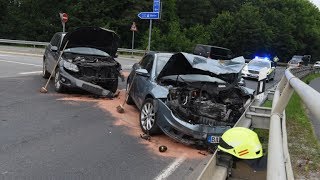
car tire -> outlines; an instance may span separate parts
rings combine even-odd
[[[44,57],[43,62],[42,72],[42,76],[44,79],[48,79],[50,76],[50,74],[48,70],[47,69],[46,64],[46,60]]]
[[[155,106],[153,100],[154,99],[149,98],[145,100],[141,108],[140,113],[140,126],[142,131],[146,134],[153,135],[161,133],[161,130],[157,124],[157,115],[155,111]]]
[[[55,91],[59,93],[60,93],[64,92],[66,88],[65,87],[60,81],[61,80],[61,76],[60,73],[59,68],[56,68],[55,73],[54,83]]]
[[[129,105],[133,105],[134,103],[134,102],[130,94],[131,91],[129,91],[129,85],[127,82],[126,88],[126,92],[129,94],[126,94],[126,103]]]

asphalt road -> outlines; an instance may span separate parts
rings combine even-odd
[[[37,56],[6,54],[0,54],[0,177],[28,179],[69,179],[73,178],[84,179],[183,179],[194,171],[208,156],[200,155],[198,150],[190,147],[186,147],[171,141],[168,137],[160,136],[150,142],[143,140],[139,137],[141,133],[136,120],[137,114],[135,107],[127,107],[128,121],[124,121],[124,116],[116,115],[114,106],[120,103],[121,99],[108,100],[104,99],[95,99],[87,94],[58,94],[54,92],[52,83],[48,86],[49,94],[39,94],[39,88],[45,84],[45,80],[41,77],[42,57]],[[137,61],[130,58],[118,58],[126,72]],[[161,154],[157,151],[158,145],[168,145],[168,153]],[[268,83],[267,87],[279,80],[284,69],[279,68],[275,81]],[[256,88],[257,81],[246,80],[247,86],[251,88]],[[120,88],[124,88],[124,83],[120,82]]]
[[[309,111],[309,116],[313,125],[315,133],[319,141],[320,141],[320,121],[310,112]],[[320,92],[320,78],[319,78],[312,80],[309,85],[317,91]]]
[[[0,178],[21,179],[123,179],[159,179],[167,177],[169,179],[182,179],[193,171],[206,156],[199,155],[198,150],[183,146],[179,151],[174,148],[169,148],[166,154],[159,154],[157,148],[163,142],[169,147],[170,143],[176,145],[166,137],[160,137],[167,141],[155,140],[149,143],[139,137],[140,130],[135,122],[128,122],[133,128],[118,120],[113,108],[104,105],[104,109],[99,107],[100,103],[105,103],[110,106],[120,103],[116,100],[95,99],[85,94],[58,94],[54,92],[52,83],[48,86],[49,94],[41,94],[38,89],[46,83],[40,75],[41,67],[41,57],[7,54],[0,54],[0,174]],[[135,61],[128,59],[118,59],[127,70]],[[76,97],[81,100],[69,100]],[[119,86],[124,87],[123,82]],[[135,107],[126,107],[133,109]]]

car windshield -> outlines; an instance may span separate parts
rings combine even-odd
[[[261,68],[265,67],[270,68],[270,62],[266,61],[253,61],[249,62],[248,66],[254,66],[263,67]]]
[[[109,54],[100,50],[94,48],[82,47],[77,47],[73,48],[65,49],[64,52],[74,53],[78,54],[89,55],[106,56],[110,56]]]
[[[302,61],[299,59],[292,59],[290,62],[290,64],[297,64]]]
[[[159,55],[157,58],[156,73],[157,76],[161,71],[170,58],[172,56],[170,55]]]

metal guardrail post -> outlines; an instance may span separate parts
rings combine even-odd
[[[270,121],[269,135],[268,150],[268,154],[267,175],[267,180],[285,180],[286,178],[284,159],[283,154],[284,156],[282,143],[281,132],[281,114],[275,113],[274,114],[275,108],[274,104],[278,104],[278,102],[280,98],[280,93],[286,83],[286,79],[285,76],[283,76],[276,89],[273,100],[272,111]]]

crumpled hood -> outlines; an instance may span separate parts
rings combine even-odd
[[[98,27],[81,27],[67,33],[64,37],[61,46],[60,45],[61,50],[62,50],[66,42],[69,41],[67,47],[66,45],[66,49],[70,48],[79,47],[86,47],[95,48],[103,51],[114,57],[118,49],[119,37],[114,31]]]
[[[158,79],[165,76],[175,75],[190,74],[202,74],[220,78],[221,79],[230,82],[237,80],[238,75],[241,71],[245,65],[245,60],[243,57],[239,57],[229,60],[222,61],[210,59],[204,57],[186,53],[178,53],[173,55],[166,64],[158,76]]]

